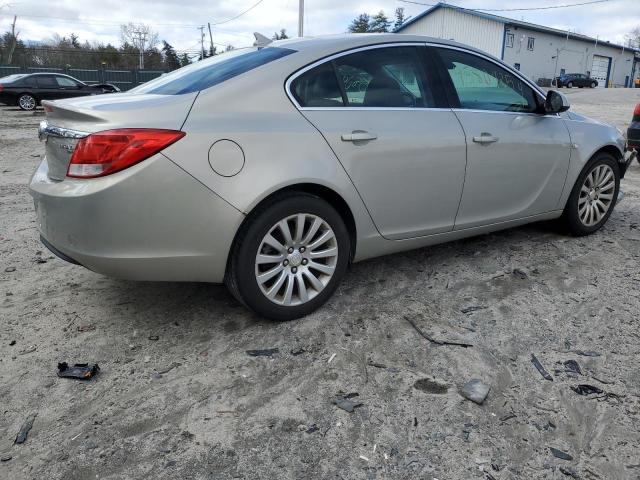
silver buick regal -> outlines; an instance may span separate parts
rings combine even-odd
[[[573,236],[594,233],[607,221],[618,198],[620,180],[628,166],[623,136],[616,128],[571,112],[565,96],[553,91],[546,93],[503,62],[467,46],[423,36],[383,35],[347,35],[281,41],[219,55],[178,70],[125,93],[45,102],[46,120],[40,125],[40,138],[46,142],[46,155],[30,182],[42,241],[59,257],[105,275],[140,280],[223,282],[243,304],[265,318],[291,320],[314,311],[332,295],[351,262],[467,237],[540,220],[558,219]]]

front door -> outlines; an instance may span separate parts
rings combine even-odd
[[[360,194],[381,234],[390,239],[401,239],[443,232],[452,230],[463,187],[466,158],[464,134],[454,113],[446,106],[442,95],[435,94],[431,81],[433,66],[424,61],[425,47],[420,44],[411,45],[403,44],[371,47],[340,55],[310,69],[292,81],[291,88],[304,116],[318,128],[332,148]]]
[[[444,81],[448,84],[454,111],[461,123],[466,135],[468,157],[464,189],[455,225],[456,230],[520,219],[555,210],[565,183],[571,151],[569,132],[560,116],[540,113],[540,101],[532,88],[497,63],[468,52],[449,48],[437,48],[442,64]]]

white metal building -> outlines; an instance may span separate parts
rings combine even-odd
[[[418,34],[452,40],[473,46],[503,60],[517,69],[534,81],[549,80],[563,73],[583,73],[598,79],[600,87],[609,86],[623,87],[632,86],[634,79],[640,77],[640,69],[636,65],[640,60],[640,51],[594,38],[508,18],[467,9],[443,3],[439,3],[420,14],[412,18],[395,31],[397,33]]]

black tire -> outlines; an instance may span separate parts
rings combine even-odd
[[[605,152],[600,152],[593,157],[587,164],[579,176],[572,190],[564,210],[562,218],[562,222],[572,236],[584,236],[596,232],[606,223],[615,207],[618,195],[620,183],[620,174],[618,161],[611,155]],[[612,168],[615,180],[615,186],[612,201],[607,211],[599,222],[591,226],[586,225],[580,220],[578,202],[581,189],[587,176],[597,167],[604,164],[608,165]]]
[[[590,84],[590,88],[596,88],[596,86],[597,86],[595,82],[593,82]]]
[[[38,103],[36,98],[32,95],[27,93],[22,93],[24,94],[19,95],[17,100],[17,104],[20,109],[26,111],[34,111]]]
[[[271,320],[286,321],[302,317],[315,311],[329,299],[339,284],[346,271],[351,258],[349,233],[341,216],[330,204],[317,196],[301,192],[289,192],[272,199],[255,210],[245,222],[238,233],[229,259],[225,283],[230,291],[241,303],[260,316]],[[302,304],[289,306],[280,305],[269,300],[261,290],[257,282],[255,259],[263,239],[273,226],[281,220],[299,213],[304,213],[318,216],[328,224],[334,232],[338,250],[338,256],[334,272],[327,284],[316,296]]]
[[[573,82],[568,82],[566,86],[568,87],[566,88],[572,88],[573,86]]]

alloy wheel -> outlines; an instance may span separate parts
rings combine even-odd
[[[271,302],[285,306],[292,306],[304,304],[322,292],[333,276],[336,269],[338,258],[338,243],[334,231],[326,221],[317,215],[305,213],[299,213],[284,218],[271,227],[260,243],[255,260],[255,277],[260,290]]]
[[[33,110],[36,106],[36,101],[34,97],[30,95],[22,95],[19,99],[19,105],[22,109],[27,110]]]
[[[583,225],[590,227],[598,224],[611,208],[613,204],[616,182],[613,170],[608,164],[601,164],[592,169],[585,179],[580,191],[578,198],[578,215]]]

